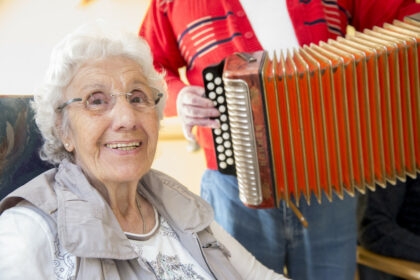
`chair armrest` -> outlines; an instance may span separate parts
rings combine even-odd
[[[378,270],[406,279],[420,279],[420,263],[389,257],[383,256],[369,251],[358,245],[357,250],[357,263],[367,266],[374,269]]]

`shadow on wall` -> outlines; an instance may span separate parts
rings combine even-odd
[[[34,114],[30,106],[30,97],[0,97],[0,200],[4,197],[18,187],[24,184],[36,176],[53,166],[43,161],[39,157],[38,152],[42,144],[42,138],[36,125],[34,119]]]

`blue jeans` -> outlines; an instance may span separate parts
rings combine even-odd
[[[206,170],[201,180],[201,196],[212,205],[215,211],[215,220],[253,254],[263,264],[279,273],[283,273],[283,267],[287,266],[288,276],[295,280],[353,280],[356,268],[356,241],[357,235],[356,212],[357,199],[347,196],[342,201],[335,195],[332,203],[326,201],[325,196],[321,205],[315,199],[311,199],[311,206],[307,206],[306,201],[301,200],[299,209],[307,220],[309,224],[308,228],[304,228],[293,212],[282,202],[281,207],[277,209],[254,209],[248,208],[242,204],[238,197],[238,190],[236,177],[222,174],[214,170]]]

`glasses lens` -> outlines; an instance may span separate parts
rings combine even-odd
[[[128,97],[129,103],[134,106],[138,108],[149,108],[154,106],[154,104],[153,100],[150,96],[152,95],[150,94],[148,94],[141,90],[137,89],[133,91],[128,95]]]
[[[91,94],[87,97],[86,104],[86,108],[89,110],[98,111],[102,111],[107,109],[109,105],[110,101],[110,97],[104,93],[102,92],[96,92]]]

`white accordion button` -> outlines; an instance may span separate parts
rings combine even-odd
[[[212,73],[208,72],[210,73],[208,73],[205,75],[205,79],[208,81],[211,81],[213,78],[214,77]]]
[[[224,149],[223,145],[218,145],[217,147],[217,151],[221,153],[225,150]]]

